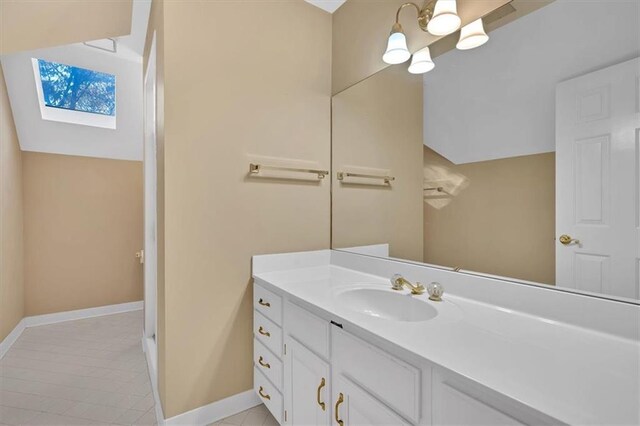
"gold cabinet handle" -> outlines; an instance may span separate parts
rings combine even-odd
[[[261,297],[259,300],[259,304],[266,307],[270,307],[271,306],[269,302],[265,302]]]
[[[262,326],[260,326],[258,332],[262,335],[267,336],[265,337],[270,337],[270,333],[265,330]]]
[[[261,397],[265,399],[270,400],[271,398],[269,394],[264,393],[264,390],[262,386],[261,385],[258,392]]]
[[[559,237],[559,239],[560,243],[564,245],[576,244],[580,244],[580,241],[576,239],[573,239],[571,236],[564,234]]]
[[[339,412],[339,407],[344,401],[344,395],[340,392],[339,395],[337,402],[336,400],[335,408],[334,413],[335,411],[335,419],[339,426],[344,426],[344,422],[340,419]]]
[[[266,368],[270,369],[270,365],[269,363],[265,363],[263,358],[264,357],[260,356],[258,362],[261,366]]]
[[[322,378],[320,384],[317,389],[317,402],[323,411],[325,411],[325,402],[322,402],[321,399],[321,391],[322,389],[326,384],[325,378]]]

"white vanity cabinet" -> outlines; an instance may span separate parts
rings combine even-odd
[[[561,424],[524,408],[513,401],[468,380],[443,370],[416,356],[398,355],[392,345],[384,343],[377,345],[344,329],[338,322],[315,314],[288,299],[286,293],[280,296],[256,283],[254,287],[254,386],[259,396],[280,424],[313,426],[416,425],[452,425],[463,426],[490,425]]]

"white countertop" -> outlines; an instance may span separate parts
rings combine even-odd
[[[427,295],[413,296],[437,308],[438,316],[425,322],[399,322],[374,317],[353,311],[339,301],[336,294],[348,287],[368,286],[391,291],[388,277],[375,276],[333,265],[324,265],[269,272],[254,273],[254,277],[273,291],[286,294],[312,305],[335,320],[365,330],[417,356],[472,380],[567,424],[631,425],[640,423],[640,342],[482,303],[445,293],[443,302],[429,302]]]

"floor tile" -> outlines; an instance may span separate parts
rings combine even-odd
[[[0,425],[74,425],[118,424],[129,425],[139,422],[143,424],[156,424],[154,402],[144,356],[140,342],[143,318],[142,311],[119,314],[29,328],[21,335],[0,362]]]

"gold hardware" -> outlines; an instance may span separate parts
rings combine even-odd
[[[258,392],[261,397],[265,399],[270,400],[271,398],[269,394],[263,393],[264,391],[263,387],[261,385]]]
[[[339,393],[339,396],[337,401],[336,401],[334,413],[335,415],[335,419],[338,424],[338,425],[343,426],[344,424],[343,419],[342,421],[339,417],[339,407],[344,401],[344,397],[342,393]]]
[[[316,174],[318,179],[324,179],[325,176],[329,174],[329,171],[324,170],[310,169],[296,168],[292,167],[274,166],[264,165],[260,164],[250,163],[249,168],[250,174],[259,174],[261,170],[273,170],[295,172]]]
[[[269,302],[264,302],[262,298],[259,299],[259,304],[266,307],[270,307],[271,306]]]
[[[364,174],[345,172],[337,172],[337,178],[339,181],[343,181],[345,177],[367,178],[370,179],[382,179],[385,184],[390,184],[390,182],[395,180],[395,176],[384,176]]]
[[[435,1],[435,0],[427,1],[422,9],[416,4],[412,2],[408,2],[401,5],[398,9],[396,13],[396,20],[394,26],[399,25],[399,17],[401,10],[407,7],[411,6],[415,8],[417,12],[418,16],[417,18],[419,27],[426,32],[428,23],[432,19]],[[398,32],[396,29],[396,31],[392,30],[392,32]],[[401,26],[399,31],[402,31]]]
[[[458,266],[457,266],[453,268],[454,273],[455,272],[459,272],[462,268]]]
[[[270,333],[265,330],[262,326],[260,326],[258,332],[263,335],[267,337],[270,337]]]
[[[560,243],[564,245],[576,244],[580,244],[580,241],[576,239],[573,239],[571,236],[564,234],[559,237],[559,239]]]
[[[322,378],[320,384],[317,389],[317,402],[324,412],[325,410],[325,402],[322,402],[320,398],[321,391],[324,386],[325,386],[326,382],[325,383],[325,378]]]
[[[140,260],[139,261],[140,264],[144,264],[144,250],[139,250],[141,251],[136,252],[135,257]]]
[[[404,286],[408,287],[411,291],[411,294],[416,295],[420,295],[424,293],[426,289],[422,284],[418,282],[414,285],[399,274],[395,274],[391,279],[392,287],[393,290],[402,290]]]
[[[258,362],[261,366],[266,368],[270,369],[270,365],[269,363],[265,363],[263,358],[264,357],[260,356]]]

